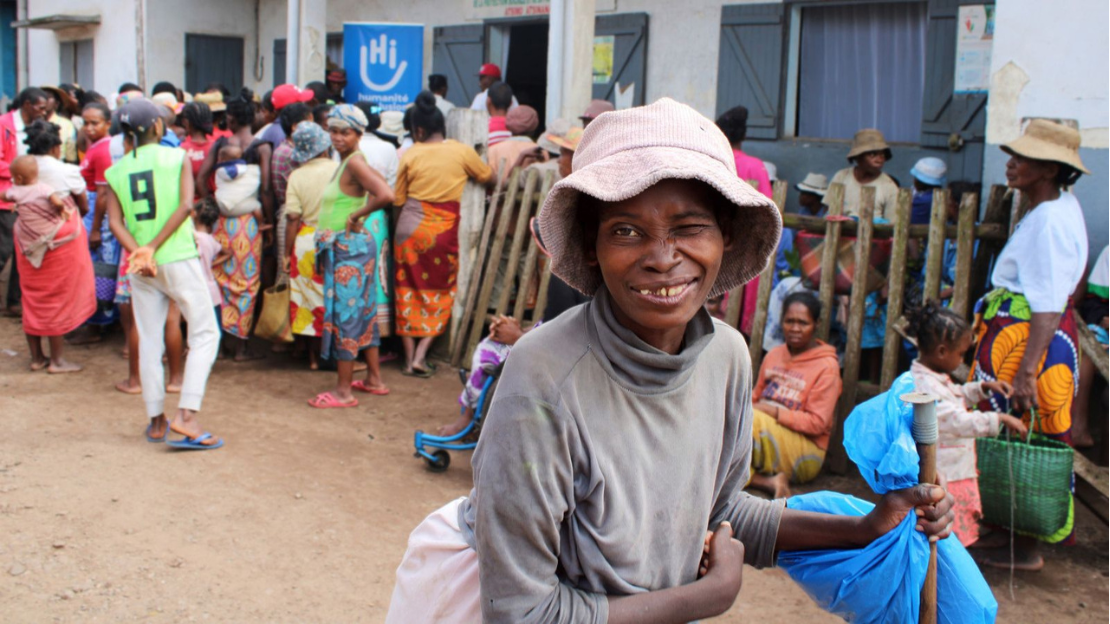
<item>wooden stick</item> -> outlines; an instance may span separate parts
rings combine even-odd
[[[952,310],[962,317],[966,318],[969,306],[972,255],[974,248],[974,225],[979,199],[977,194],[967,192],[962,199],[958,217],[958,231],[954,289],[951,306]]]
[[[861,189],[861,200],[859,210],[859,233],[855,246],[855,264],[847,324],[847,342],[845,350],[843,376],[843,391],[839,400],[837,416],[833,424],[827,459],[831,471],[837,474],[843,474],[847,466],[847,457],[842,443],[843,433],[843,421],[851,411],[856,403],[856,395],[861,359],[861,348],[867,290],[867,283],[871,245],[871,226],[873,219],[875,199],[875,188],[866,186]]]
[[[931,485],[936,483],[937,474],[936,461],[936,447],[938,436],[936,413],[936,397],[926,393],[915,392],[902,395],[899,399],[913,405],[913,420],[912,431],[919,456],[919,483]],[[921,594],[919,624],[936,624],[937,618],[937,543],[929,541],[930,553],[927,571]]]
[[[814,233],[825,233],[827,223],[826,218],[789,213],[783,216],[784,227]],[[994,222],[986,222],[973,226],[976,238],[984,240],[1004,242],[1008,239],[1005,225]],[[923,224],[909,225],[908,238],[913,239],[927,239],[929,234],[929,225]],[[894,224],[877,223],[873,225],[873,235],[879,237],[892,237],[894,232]],[[855,236],[859,225],[853,221],[843,222],[841,234],[847,236]],[[945,225],[943,232],[946,239],[954,240],[958,238],[958,225]]]
[[[499,316],[504,314],[507,309],[520,261],[521,254],[524,244],[534,247],[531,241],[531,237],[528,233],[528,221],[532,214],[534,192],[537,185],[539,176],[535,169],[527,173],[525,184],[524,195],[518,210],[517,220],[510,246],[510,253],[500,293],[495,309],[495,314]],[[517,293],[519,299],[526,294]]]
[[[465,289],[466,296],[463,308],[463,316],[451,340],[450,357],[452,367],[458,367],[461,360],[461,349],[466,343],[466,339],[473,314],[483,271],[490,238],[499,210],[504,203],[502,189],[499,183],[490,201],[490,206],[486,216],[481,235],[480,241],[475,254]],[[499,181],[503,172],[498,171]],[[460,243],[460,255],[464,252]]]
[[[544,319],[544,313],[548,297],[548,292],[550,281],[552,276],[551,269],[551,260],[545,257],[540,259],[541,263],[540,274],[541,277],[538,289],[536,305],[533,311],[531,325]]]
[[[908,189],[900,189],[895,207],[894,222],[894,234],[888,279],[887,323],[885,332],[880,384],[882,389],[888,389],[896,376],[901,348],[900,336],[894,329],[895,322],[901,317],[904,305],[904,293],[906,273],[906,263],[907,247],[912,205],[912,191]]]
[[[775,258],[774,254],[761,274],[758,288],[756,308],[754,314],[750,344],[751,363],[753,374],[758,374],[762,359],[764,331],[767,323],[769,302],[775,275]],[[783,214],[788,190],[787,182],[779,180],[774,183],[772,198],[781,215]]]
[[[825,223],[825,239],[823,244],[819,290],[819,299],[821,303],[821,312],[817,330],[817,337],[823,341],[828,341],[833,310],[832,304],[835,293],[835,274],[837,266],[837,255],[843,222],[836,220],[830,220]],[[826,194],[828,202],[828,217],[840,217],[843,213],[843,186],[837,183],[831,184]]]
[[[524,296],[518,296],[514,309],[513,316],[523,328],[525,323],[524,316],[528,295],[531,289],[533,280],[537,277],[537,262],[539,258],[539,252],[538,245],[532,240],[530,231],[528,235],[530,241],[524,263],[522,280],[520,291]],[[555,172],[550,170],[545,173],[541,186],[541,191],[536,197],[532,217],[538,217],[540,211],[554,181]],[[536,316],[535,309],[532,316]]]
[[[514,169],[508,179],[506,197],[499,215],[496,233],[494,237],[486,260],[485,277],[482,281],[476,306],[473,313],[471,329],[465,343],[466,347],[462,354],[462,361],[469,361],[473,352],[482,336],[497,270],[512,214],[512,210],[518,196],[520,169]]]
[[[942,189],[935,189],[933,193],[931,218],[929,230],[925,276],[923,291],[923,301],[935,300],[939,298],[944,247],[944,229],[946,221],[946,216],[948,192]]]
[[[969,301],[975,301],[990,289],[988,273],[995,255],[1001,251],[1004,242],[984,238],[977,230],[977,236],[981,241],[973,263]],[[1008,232],[1008,225],[1007,221],[1009,214],[1006,204],[1006,193],[1008,189],[1001,185],[993,185],[990,190],[982,225],[996,227],[1004,232]]]

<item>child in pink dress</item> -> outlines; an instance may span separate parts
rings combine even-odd
[[[906,316],[910,322],[908,333],[918,341],[919,356],[910,366],[917,390],[939,397],[936,406],[939,436],[936,462],[948,479],[948,489],[955,499],[953,529],[962,545],[967,546],[979,539],[979,521],[982,512],[977,480],[975,438],[996,436],[1002,424],[1018,435],[1025,436],[1026,428],[1018,417],[995,412],[970,411],[993,391],[1008,397],[1013,391],[1009,383],[996,381],[955,384],[950,375],[962,362],[972,343],[971,327],[964,318],[934,302],[927,302],[922,308],[909,311]]]

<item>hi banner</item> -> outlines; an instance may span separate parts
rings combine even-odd
[[[415,24],[370,23],[345,23],[344,28],[344,65],[348,74],[348,81],[344,95],[347,102],[369,101],[379,103],[384,110],[403,110],[413,103],[422,86],[424,35],[424,26]]]

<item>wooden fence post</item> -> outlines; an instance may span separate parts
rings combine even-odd
[[[900,189],[895,209],[894,222],[894,233],[888,278],[887,324],[885,333],[880,383],[881,390],[888,390],[896,376],[901,346],[901,339],[894,326],[902,314],[904,305],[904,293],[906,274],[906,251],[911,217],[912,193],[911,189]]]
[[[861,358],[861,349],[867,285],[871,252],[871,234],[875,200],[875,188],[864,186],[861,190],[858,236],[855,245],[855,263],[847,326],[847,341],[844,358],[843,381],[843,391],[838,403],[837,416],[834,421],[828,449],[827,460],[830,470],[837,474],[843,474],[847,466],[847,456],[843,444],[843,422],[855,405]]]
[[[539,271],[537,263],[539,256],[538,245],[531,240],[531,233],[528,232],[528,250],[525,257],[522,279],[515,307],[513,312],[513,316],[521,326],[525,326],[524,316],[528,294]],[[554,181],[555,172],[549,170],[545,174],[541,184],[541,190],[535,201],[535,208],[533,217],[537,217]],[[533,310],[533,316],[542,315],[542,310]],[[536,304],[540,304],[540,293],[538,293]],[[546,290],[541,294],[546,302]],[[546,289],[546,282],[542,286]]]
[[[497,315],[502,315],[506,312],[510,298],[513,293],[513,285],[520,264],[522,248],[526,243],[532,248],[531,237],[528,233],[528,221],[531,216],[536,197],[535,192],[539,179],[539,172],[531,169],[526,175],[524,190],[518,210],[517,221],[512,236],[510,247],[510,253],[499,297],[494,310]],[[496,279],[496,269],[495,269],[493,274]]]
[[[837,266],[837,259],[842,223],[839,219],[843,213],[843,203],[844,197],[843,186],[837,183],[830,185],[826,195],[828,202],[828,207],[826,227],[821,260],[821,271],[819,289],[819,297],[821,304],[821,313],[817,330],[817,337],[823,341],[828,341],[833,310],[832,304],[835,292],[835,277]]]
[[[993,185],[990,190],[982,224],[976,228],[977,238],[981,241],[973,263],[969,301],[974,301],[990,290],[988,273],[993,259],[1001,250],[1006,238],[998,241],[983,237],[978,233],[981,228],[989,225],[998,227],[1004,234],[1008,232],[1008,225],[1009,211],[1007,206],[1006,194],[1008,189],[1002,185]]]
[[[948,191],[941,189],[933,190],[931,218],[929,229],[924,287],[923,288],[923,302],[931,300],[935,301],[939,298],[943,260],[945,235],[945,228],[947,217],[947,211]]]
[[[962,317],[967,317],[969,304],[971,281],[971,265],[975,241],[974,228],[979,199],[977,194],[969,193],[963,197],[959,208],[957,232],[957,246],[954,290],[950,309]]]
[[[485,186],[468,179],[460,203],[458,238],[459,242],[457,284],[456,297],[452,310],[448,344],[453,344],[462,328],[460,322],[464,314],[464,306],[470,286],[472,271],[485,217],[486,191]],[[447,116],[447,137],[463,144],[473,146],[484,161],[488,142],[489,128],[488,124],[489,116],[487,112],[456,108]]]
[[[757,375],[761,364],[763,348],[763,338],[769,312],[768,308],[771,292],[774,284],[776,255],[772,255],[767,265],[761,273],[757,296],[757,302],[753,320],[752,332],[750,342],[750,352],[753,375]],[[788,189],[787,181],[777,180],[773,185],[773,193],[772,198],[781,216],[784,212]]]

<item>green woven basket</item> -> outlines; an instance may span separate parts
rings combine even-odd
[[[1038,537],[1051,542],[1062,540],[1070,533],[1073,520],[1072,496],[1073,474],[1073,450],[1066,444],[1031,432],[1025,441],[1005,435],[994,438],[977,438],[976,446],[979,475],[978,481],[984,522],[1011,528],[1017,532]],[[1039,417],[1034,413],[1034,419],[1039,425]]]

